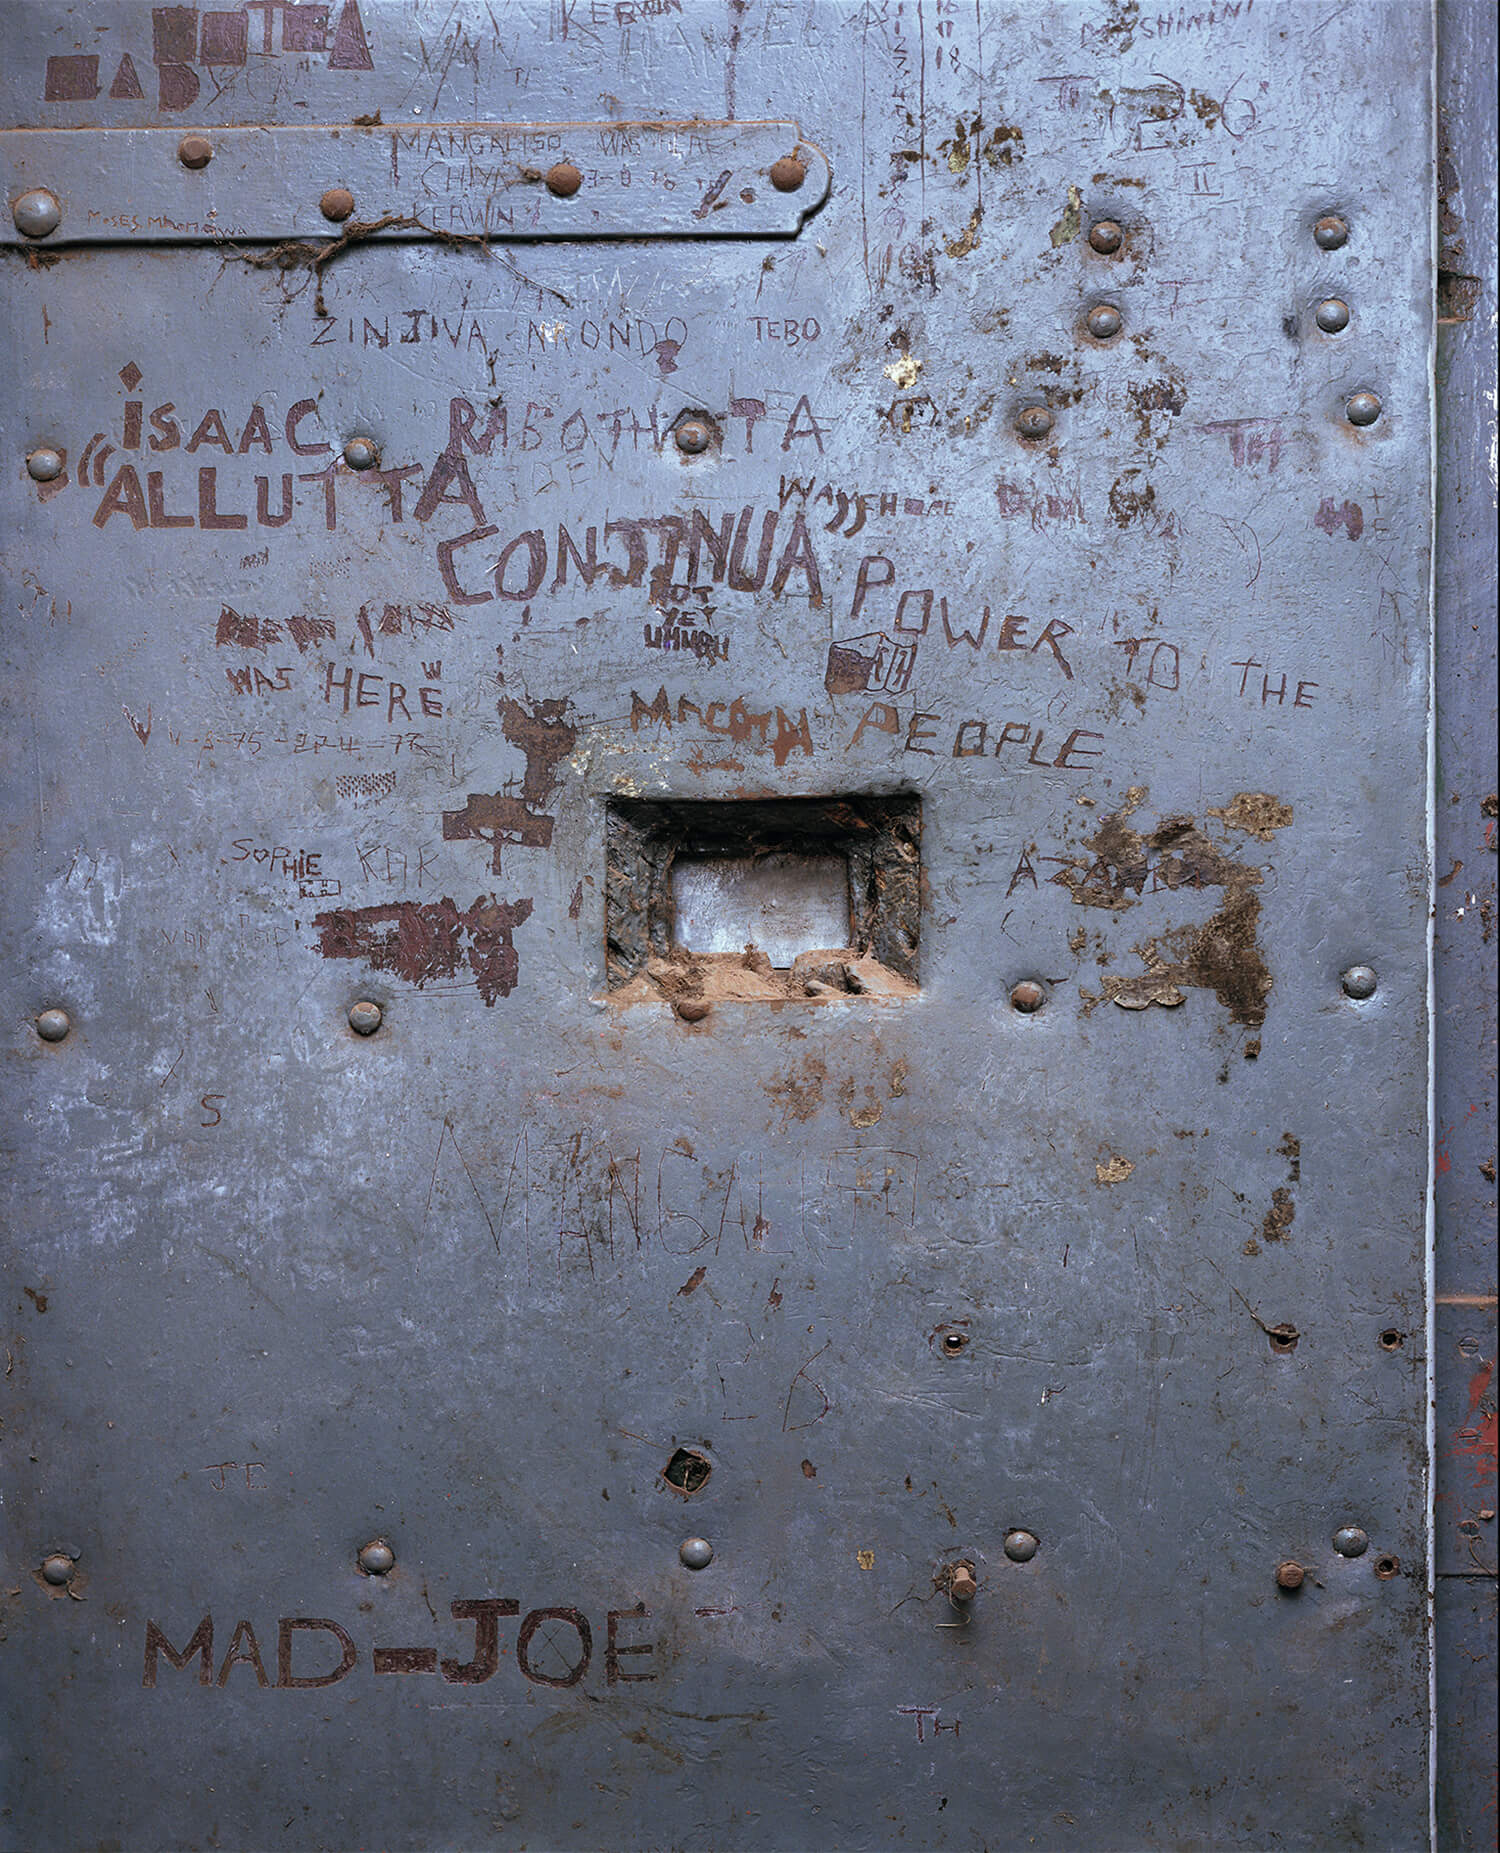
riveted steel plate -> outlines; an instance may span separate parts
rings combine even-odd
[[[11,219],[0,228],[0,240],[20,244],[183,242],[302,237],[329,242],[344,235],[338,216],[364,238],[576,238],[633,236],[743,236],[793,233],[828,194],[828,162],[789,122],[460,123],[412,121],[386,126],[370,121],[341,127],[214,126],[208,134],[172,129],[0,133],[0,176],[7,201],[44,187],[60,204],[57,227],[32,238]],[[327,213],[321,204],[332,189],[349,194],[349,210]]]
[[[5,17],[5,145],[27,141],[3,264],[6,1298],[6,1846],[313,1848],[1416,1847],[1428,1835],[1427,1164],[1432,38],[1422,7],[891,3],[335,4],[12,9]],[[436,126],[569,123],[708,125],[685,190],[618,157],[606,239],[569,230],[593,179],[512,228],[488,209],[505,179],[439,150],[434,182],[462,222],[361,230],[421,195],[320,157]],[[677,856],[846,870],[851,944],[771,958],[673,945]],[[231,236],[147,243],[96,218],[154,192],[207,199]],[[748,181],[790,127],[808,156],[801,194]],[[337,184],[356,195],[346,237],[318,203]],[[723,171],[734,210],[685,224]],[[225,151],[184,169],[184,136]]]

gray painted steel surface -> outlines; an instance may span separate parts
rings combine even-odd
[[[6,844],[9,1226],[19,1232],[6,1342],[8,1845],[19,1847],[1417,1847],[1429,1833],[1426,1262],[1433,32],[1417,7],[570,4],[524,10],[343,0],[329,7],[19,9],[7,16],[5,295]],[[910,797],[886,838],[858,803],[816,806],[818,845],[869,876],[850,913],[902,957],[819,962],[807,991],[752,964],[623,961],[639,870],[605,867],[610,800],[722,805],[721,846],[800,854],[768,800]],[[522,188],[549,236],[495,229]],[[704,237],[707,223],[728,191],[754,227]],[[920,941],[898,903],[920,851]],[[393,173],[398,140],[425,163],[418,193]],[[595,213],[588,238],[555,229],[566,202]],[[246,131],[283,155],[220,161]],[[94,128],[132,136],[122,170]]]

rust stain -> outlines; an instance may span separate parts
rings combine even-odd
[[[802,1123],[811,1119],[821,1105],[827,1073],[825,1064],[815,1057],[808,1057],[803,1062],[800,1075],[790,1072],[774,1083],[762,1083],[766,1092],[782,1109],[784,1125],[792,1118]]]
[[[1260,1232],[1263,1240],[1270,1242],[1279,1242],[1286,1239],[1296,1215],[1295,1203],[1289,1190],[1280,1186],[1272,1191],[1272,1206],[1263,1220]]]
[[[1493,1401],[1488,1395],[1495,1368],[1495,1360],[1486,1360],[1470,1380],[1468,1419],[1455,1435],[1451,1455],[1454,1460],[1469,1460],[1472,1465],[1473,1478],[1476,1484],[1495,1480],[1500,1459],[1500,1420]]]
[[[700,1265],[686,1281],[677,1290],[677,1297],[687,1297],[694,1293],[706,1277],[707,1269],[705,1265]]]

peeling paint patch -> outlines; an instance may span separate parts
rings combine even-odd
[[[1148,795],[1144,787],[1130,787],[1120,811],[1101,819],[1095,833],[1084,840],[1093,857],[1069,859],[1049,880],[1068,889],[1075,904],[1124,912],[1148,892],[1223,888],[1225,898],[1207,922],[1168,929],[1131,948],[1146,968],[1139,974],[1104,973],[1103,998],[1127,1009],[1179,1005],[1187,988],[1210,989],[1235,1023],[1256,1029],[1263,1023],[1273,982],[1259,943],[1261,869],[1233,857],[1205,834],[1194,817],[1184,814],[1166,817],[1150,831],[1137,831],[1128,821]],[[1243,831],[1269,841],[1271,832],[1292,823],[1292,808],[1266,793],[1240,793],[1224,808],[1207,812]]]
[[[1096,1182],[1101,1186],[1109,1185],[1125,1181],[1132,1175],[1135,1168],[1134,1163],[1123,1156],[1113,1155],[1107,1161],[1096,1164]]]
[[[982,205],[976,203],[970,214],[966,228],[957,238],[943,241],[947,256],[955,259],[964,257],[974,250],[979,241],[979,229],[983,215]]]
[[[1050,240],[1053,247],[1057,248],[1076,239],[1081,229],[1081,190],[1075,185],[1070,185],[1067,194],[1067,204],[1061,218],[1051,227]]]
[[[903,390],[910,389],[915,383],[922,369],[923,362],[907,353],[902,353],[897,360],[886,366],[883,370],[885,375]]]
[[[1287,827],[1293,822],[1293,808],[1263,792],[1241,792],[1236,794],[1225,807],[1207,807],[1205,814],[1219,819],[1231,828],[1254,836],[1263,841],[1271,841],[1275,830]]]

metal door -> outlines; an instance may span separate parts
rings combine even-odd
[[[878,0],[557,0],[530,8],[393,0],[154,7],[99,1],[7,13],[5,171],[7,1008],[16,1249],[6,1362],[12,1847],[1416,1847],[1428,1835],[1427,1190],[1432,29],[1423,7]]]

